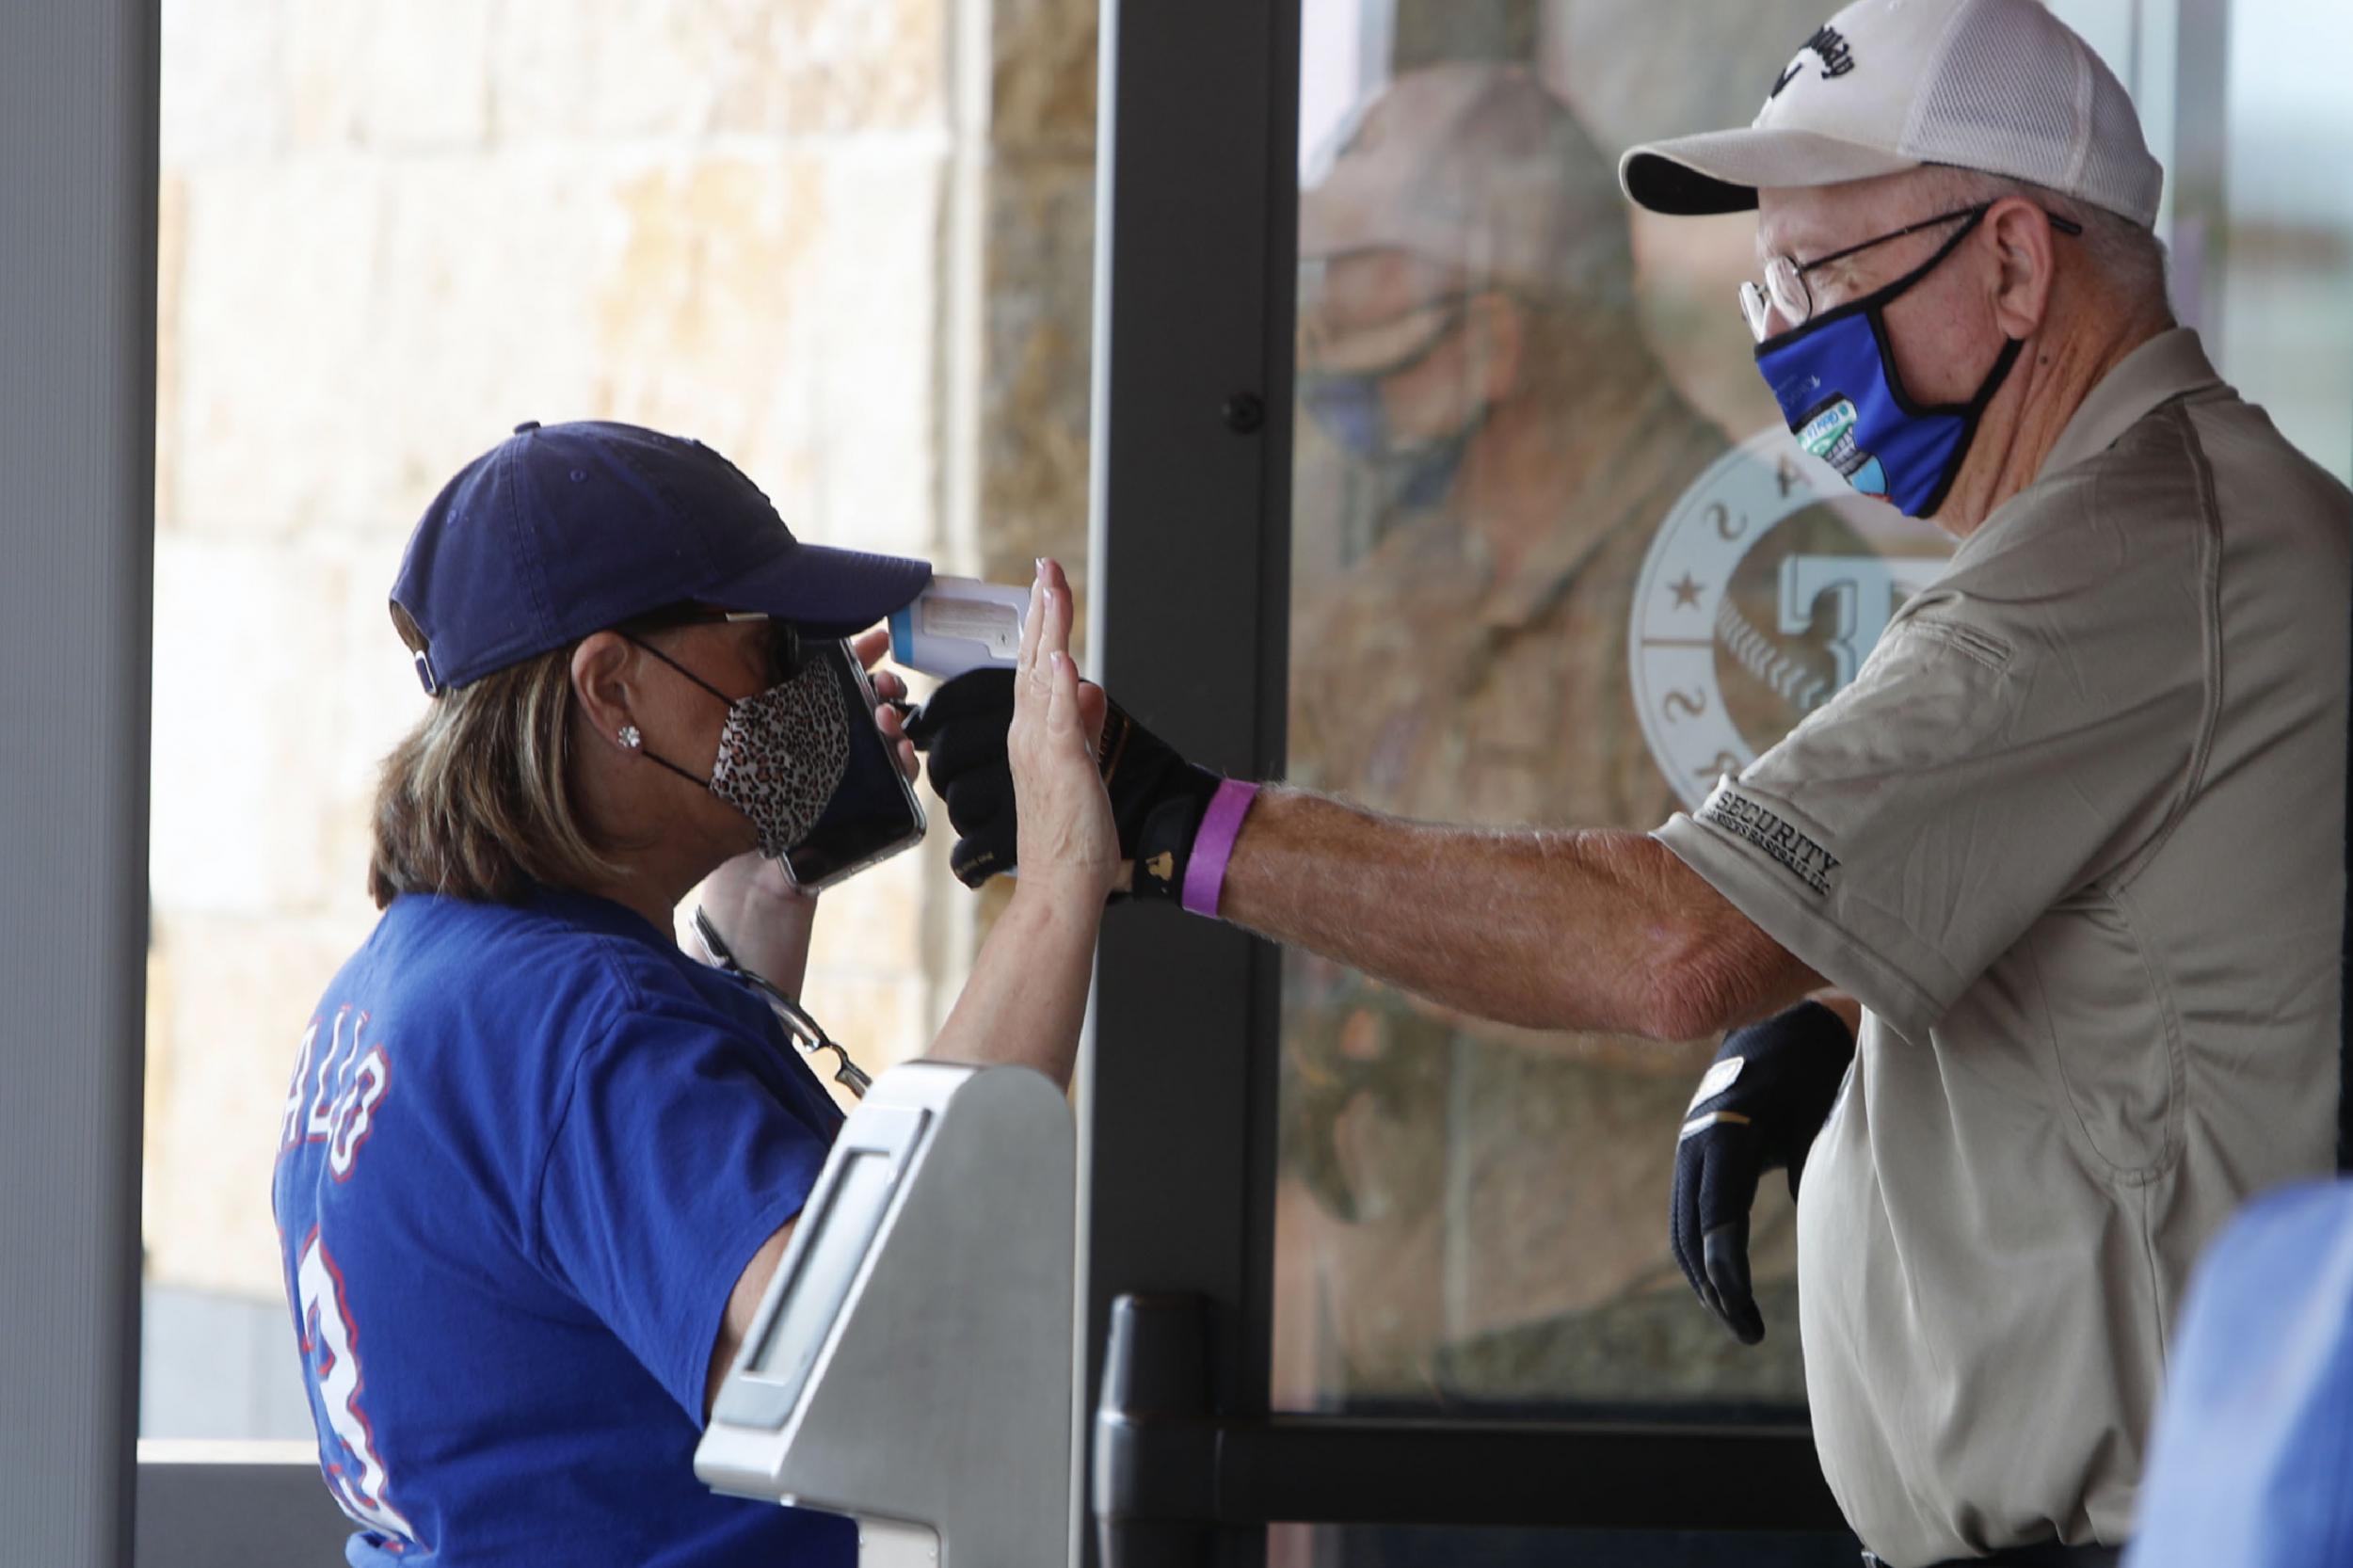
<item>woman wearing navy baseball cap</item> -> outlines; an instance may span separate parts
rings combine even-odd
[[[672,935],[675,906],[696,885],[726,945],[788,993],[798,993],[814,911],[774,859],[807,833],[840,780],[856,712],[795,656],[799,637],[851,637],[911,599],[929,578],[925,564],[796,542],[757,488],[711,448],[625,424],[526,425],[456,474],[419,522],[391,597],[393,618],[431,698],[427,713],[387,760],[376,804],[370,889],[383,912],[376,930],[328,986],[299,1049],[281,1123],[272,1195],[327,1485],[354,1522],[352,1564],[849,1564],[856,1552],[848,1520],[713,1496],[691,1469],[701,1424],[842,1118],[757,994],[680,951]],[[1059,567],[1041,562],[1017,674],[1013,770],[1021,808],[1020,882],[934,1049],[946,1059],[1027,1064],[1066,1084],[1075,1057],[1097,926],[1119,852],[1093,748],[1104,710],[1068,658],[1071,595]],[[915,760],[888,707],[879,721],[909,776]]]

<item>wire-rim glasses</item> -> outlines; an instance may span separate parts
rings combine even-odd
[[[1767,341],[1770,312],[1778,309],[1791,330],[1810,320],[1815,306],[1804,276],[1814,270],[1900,238],[1958,220],[1976,223],[1996,203],[1989,201],[1930,216],[1800,264],[1786,253],[1771,256],[1764,265],[1765,281],[1742,280],[1737,291],[1740,312],[1755,342]],[[2044,215],[2055,229],[2065,234],[2081,235],[2082,225],[2046,211]]]

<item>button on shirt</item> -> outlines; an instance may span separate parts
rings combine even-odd
[[[2199,1249],[2249,1193],[2330,1167],[2336,1103],[2350,498],[2217,377],[2191,331],[2175,329],[2138,347],[2087,396],[2034,482],[1968,537],[1940,578],[1904,606],[1852,684],[1658,838],[1764,930],[1867,1009],[1855,1065],[1808,1161],[1799,1223],[1801,1323],[1814,1422],[1827,1478],[1865,1544],[1899,1568],[2046,1539],[2124,1540],[2176,1305]]]

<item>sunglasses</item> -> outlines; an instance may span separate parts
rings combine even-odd
[[[800,636],[793,624],[760,612],[737,612],[688,601],[667,607],[635,617],[616,628],[625,634],[648,632],[692,625],[758,623],[765,627],[765,649],[770,686],[780,685],[797,677],[805,666]]]

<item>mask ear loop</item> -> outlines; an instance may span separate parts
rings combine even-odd
[[[1927,407],[1916,405],[1905,388],[1892,358],[1892,341],[1884,321],[1883,309],[1896,296],[1892,294],[1879,299],[1870,312],[1876,344],[1880,351],[1886,381],[1899,407],[1914,417],[1956,417],[1962,424],[1954,457],[1935,489],[1921,503],[1920,516],[1933,516],[1946,499],[1972,445],[1984,412],[1997,393],[2024,348],[2024,339],[2005,338],[2005,345],[1974,397],[1967,404]],[[1961,230],[1921,268],[1898,283],[1897,292],[1910,288],[1945,261],[1983,219],[1982,211],[1961,225]]]
[[[1864,313],[1868,320],[1881,362],[1884,378],[1900,409],[1910,417],[1957,416],[1974,421],[1974,412],[1982,410],[1985,390],[1981,385],[1979,398],[1967,404],[1929,406],[1917,402],[1907,390],[1893,359],[1891,336],[1884,319],[1884,309],[1939,267],[1973,232],[1985,215],[1981,212],[1972,216],[1926,263],[1891,283],[1822,319],[1832,321],[1851,313]]]
[[[700,777],[642,744],[632,749],[649,760],[676,774],[699,789],[708,791],[711,787],[711,780]]]
[[[731,709],[736,705],[737,699],[729,697],[670,656],[630,632],[623,631],[618,635],[666,664],[694,683]]]
[[[1892,338],[1884,319],[1884,309],[1942,264],[1983,220],[1984,209],[1969,216],[1945,244],[1920,266],[1881,289],[1821,319],[1829,322],[1857,312],[1866,315],[1881,363],[1883,380],[1899,408],[1910,418],[1956,418],[1962,425],[1953,460],[1934,490],[1920,504],[1919,516],[1932,516],[1946,499],[1974,440],[1982,415],[2000,388],[2023,349],[2025,340],[2005,338],[2005,346],[1975,395],[1967,403],[1930,406],[1918,403],[1907,389],[1893,358]]]
[[[2006,339],[2004,347],[1977,395],[1958,415],[1963,423],[1961,437],[1955,450],[1956,456],[1937,488],[1922,503],[1920,516],[1927,517],[1935,514],[1948,495],[1972,444],[1982,416],[2024,348],[2023,339]]]
[[[671,667],[686,679],[707,692],[732,711],[738,703],[661,650],[626,631],[617,633],[631,643]],[[711,780],[697,776],[643,744],[641,736],[632,739],[637,732],[634,725],[625,727],[622,739],[626,747],[662,765],[700,789],[711,789]]]

